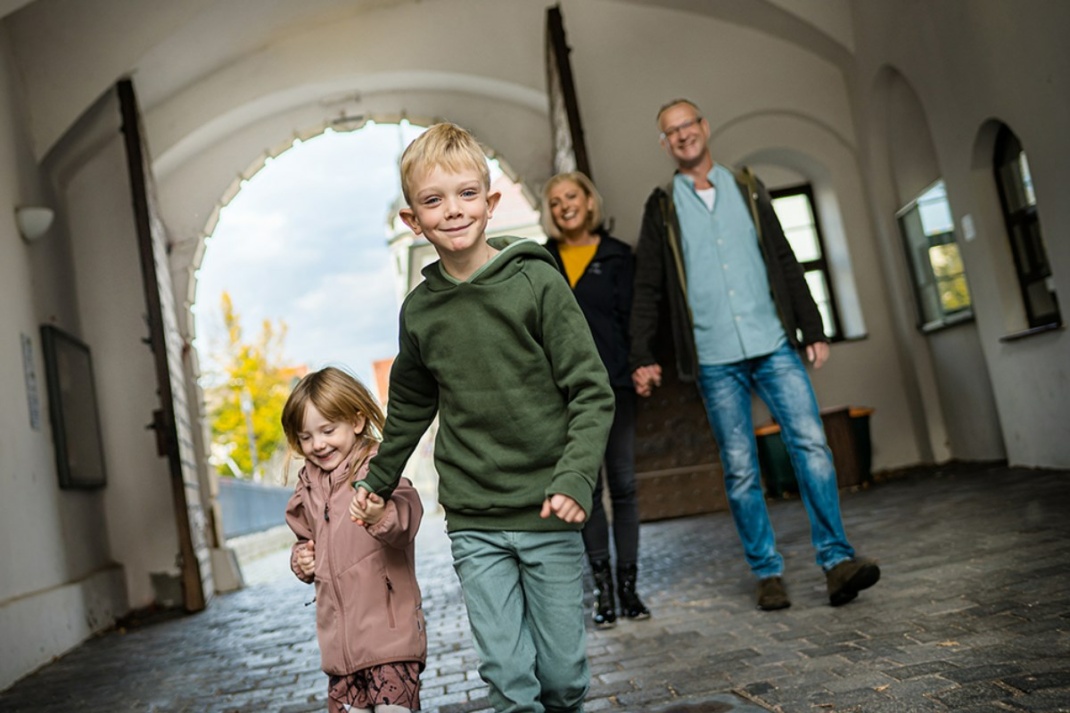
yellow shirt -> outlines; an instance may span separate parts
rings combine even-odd
[[[574,288],[576,284],[595,255],[598,245],[597,243],[578,246],[560,242],[557,247],[564,266],[569,285]]]

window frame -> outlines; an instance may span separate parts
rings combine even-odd
[[[804,274],[809,272],[820,271],[824,279],[828,292],[830,316],[835,335],[824,335],[832,343],[846,341],[838,304],[838,300],[827,257],[827,252],[819,212],[813,194],[812,183],[803,183],[768,190],[773,203],[780,198],[790,197],[802,195],[806,198],[813,220],[813,225],[820,257],[812,260],[804,261],[798,260]]]
[[[924,333],[932,333],[967,322],[974,321],[975,317],[968,273],[958,240],[958,235],[954,221],[954,214],[950,212],[950,203],[946,195],[946,183],[941,176],[928,185],[896,212],[895,217],[906,259],[910,282],[914,298],[918,329]],[[904,217],[915,211],[920,212],[921,199],[931,192],[939,183],[943,185],[951,223],[950,229],[946,234],[952,238],[940,244],[954,244],[958,253],[958,258],[962,263],[962,275],[970,302],[966,307],[948,312],[941,303],[939,318],[930,319],[926,309],[924,290],[930,285],[918,284],[917,273],[919,268],[915,261],[911,236],[904,230]],[[927,253],[934,246],[930,241],[927,251],[925,267],[931,277],[931,285],[938,285],[940,280]],[[938,291],[936,295],[937,302],[942,302]],[[933,236],[926,234],[927,240]]]
[[[1062,327],[1063,321],[1056,291],[1046,287],[1053,273],[1044,242],[1035,197],[1033,202],[1012,210],[1010,206],[1010,197],[1004,169],[1023,159],[1027,155],[1018,137],[1007,125],[1001,124],[995,142],[992,165],[1002,215],[1029,330],[1044,330]],[[1054,313],[1038,313],[1038,307],[1031,295],[1030,287],[1042,283],[1054,304]],[[1038,270],[1030,270],[1028,266],[1023,264],[1022,250],[1030,253],[1030,262],[1038,266]],[[1016,237],[1034,235],[1036,240],[1022,239],[1021,249],[1017,248]],[[1016,187],[1025,193],[1026,183],[1020,180]]]

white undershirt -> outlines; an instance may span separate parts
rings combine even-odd
[[[712,185],[710,188],[704,189],[696,189],[696,193],[703,201],[707,207],[712,212],[715,201],[715,196],[716,188]]]

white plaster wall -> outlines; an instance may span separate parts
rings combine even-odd
[[[70,273],[62,218],[35,243],[27,244],[18,233],[13,216],[17,205],[46,205],[56,207],[48,187],[31,154],[21,106],[21,88],[12,71],[6,35],[0,34],[0,300],[0,393],[5,394],[5,407],[0,411],[0,566],[5,574],[0,579],[0,689],[71,648],[127,610],[121,567],[111,561],[105,530],[104,496],[101,491],[63,491],[59,490],[49,421],[46,380],[39,327],[43,321],[67,324],[74,313],[73,295],[62,279]],[[21,345],[22,334],[29,337],[33,346],[30,366],[37,382],[32,387],[27,384]],[[39,423],[35,429],[30,420],[29,398],[37,399]]]
[[[12,42],[26,86],[25,102],[34,109],[30,137],[37,158],[43,158],[85,108],[121,76],[133,69],[131,58],[143,55],[212,0],[184,0],[180,2],[162,2],[158,0],[95,0],[91,2],[72,2],[65,0],[36,0],[4,19],[11,29]]]
[[[146,428],[159,404],[152,352],[142,340],[149,334],[125,153],[117,130],[106,143],[97,147],[59,187],[71,231],[82,338],[92,349],[102,421],[102,435],[109,482],[104,493],[109,544],[113,557],[124,564],[130,605],[136,609],[151,604],[155,599],[150,577],[154,571],[177,575],[176,556],[179,550],[171,492],[170,476],[165,460],[157,456],[154,432]],[[117,111],[113,114],[115,127],[119,124]],[[118,109],[114,102],[107,110]]]
[[[619,237],[630,242],[636,241],[643,204],[653,187],[669,179],[673,166],[659,145],[656,112],[663,103],[682,95],[698,103],[715,136],[735,124],[761,115],[782,113],[795,115],[822,125],[849,145],[854,142],[852,119],[844,78],[835,66],[791,44],[745,28],[694,13],[600,0],[586,0],[563,3],[572,63],[595,181],[606,199],[608,213],[616,218]],[[769,146],[778,143],[779,136],[766,136]]]
[[[545,8],[536,3],[471,2],[392,6],[278,40],[252,57],[228,66],[147,110],[147,124],[156,160],[162,206],[178,245],[173,260],[193,262],[207,219],[236,174],[309,126],[323,125],[324,115],[394,113],[445,117],[471,128],[482,141],[503,155],[534,191],[549,174],[549,139],[544,102],[531,99],[544,91],[542,33]],[[817,161],[837,164],[836,188],[857,195],[857,174],[852,158],[854,130],[844,79],[838,67],[789,43],[706,16],[605,0],[565,4],[566,27],[593,170],[621,238],[634,243],[643,202],[652,187],[670,175],[671,165],[658,146],[654,113],[666,99],[685,94],[701,104],[716,133],[736,137],[747,126],[747,151],[782,145],[800,146],[820,135],[826,145]],[[875,389],[870,370],[898,374],[893,353],[877,331],[865,347],[844,349],[837,380],[818,386],[823,403],[847,401],[876,406],[876,459],[879,467],[893,467],[917,460],[902,389],[893,377]],[[844,199],[854,249],[864,252],[866,221],[852,197]],[[860,301],[861,324],[881,309],[878,283]],[[744,54],[754,58],[746,73],[718,71]],[[719,141],[731,162],[741,156],[733,138]],[[407,38],[404,54],[392,51],[399,31]],[[457,22],[456,15],[479,16],[485,24]],[[445,91],[435,93],[427,82],[437,77]],[[177,292],[192,297],[191,285],[176,284]],[[450,57],[447,73],[439,70],[442,56]],[[854,286],[851,280],[841,292],[850,299]],[[862,256],[866,266],[874,262],[872,251]],[[666,52],[665,47],[692,48],[685,52]],[[393,83],[406,91],[387,91]],[[873,317],[878,329],[885,317]],[[444,25],[457,32],[439,32]]]
[[[839,405],[867,406],[876,409],[870,420],[874,470],[886,470],[917,463],[922,457],[911,423],[911,409],[902,362],[897,358],[893,320],[886,297],[887,284],[870,276],[881,274],[880,257],[873,239],[854,149],[825,127],[790,115],[772,115],[738,123],[720,136],[712,151],[727,162],[754,165],[757,175],[765,181],[767,172],[775,179],[778,173],[766,170],[767,165],[791,167],[814,187],[827,249],[831,255],[839,254],[832,266],[842,283],[837,285],[837,299],[857,301],[864,329],[860,338],[832,344],[830,361],[820,369],[810,372],[819,403],[824,407]],[[835,195],[836,201],[828,201],[828,194]],[[770,142],[769,136],[779,137],[777,142]]]
[[[1065,330],[1010,343],[999,342],[1008,333],[1007,306],[1019,298],[1002,287],[1007,281],[992,269],[1011,260],[1001,220],[989,204],[995,192],[979,189],[984,171],[976,168],[975,143],[983,127],[993,117],[1009,124],[1025,145],[1037,190],[1041,222],[1058,292],[1066,304],[1070,290],[1070,242],[1060,238],[1070,232],[1070,204],[1061,198],[1070,182],[1070,101],[1070,58],[1063,35],[1070,24],[1070,4],[1049,0],[1028,3],[964,0],[931,3],[916,0],[894,3],[854,2],[857,55],[857,114],[869,123],[867,102],[872,98],[871,86],[883,66],[895,67],[916,91],[926,114],[940,170],[947,184],[952,209],[957,218],[972,214],[977,224],[978,238],[961,246],[973,289],[978,338],[991,379],[1009,462],[1013,464],[1054,467],[1070,466],[1070,440],[1065,438],[1070,415],[1070,338]],[[866,172],[875,205],[889,205],[889,185],[878,164],[867,162]],[[861,132],[872,142],[880,141],[867,131]]]
[[[839,226],[846,262],[839,272],[867,276],[880,273],[880,258],[873,246],[870,217],[866,208],[855,147],[853,120],[844,79],[838,68],[787,43],[707,17],[640,6],[618,6],[609,18],[598,3],[583,2],[565,5],[566,24],[594,177],[605,197],[608,214],[615,217],[618,237],[635,243],[643,204],[651,189],[669,178],[673,165],[657,143],[656,110],[669,99],[684,95],[696,102],[711,125],[714,158],[730,164],[756,161],[788,168],[814,182],[816,193],[835,192],[838,211],[823,216],[826,230]],[[813,374],[816,394],[823,405],[852,404],[875,407],[871,428],[875,469],[887,469],[917,462],[920,456],[901,365],[896,355],[883,281],[863,278],[840,290],[840,300],[857,296],[865,339],[834,345],[831,363]]]
[[[990,376],[983,356],[976,323],[971,320],[949,328],[920,334],[916,326],[920,321],[901,232],[897,225],[889,231],[886,249],[898,258],[893,264],[899,269],[889,273],[899,298],[905,302],[899,340],[926,347],[912,351],[915,368],[932,382],[919,392],[926,412],[926,424],[934,454],[965,460],[999,460],[1006,457]],[[879,107],[870,111],[885,113],[883,124],[887,138],[887,159],[894,189],[894,206],[905,206],[943,176],[932,141],[925,111],[914,89],[903,75],[891,69],[882,72],[884,96],[878,97]],[[971,293],[977,293],[980,280],[967,269]],[[965,249],[963,235],[959,229],[956,239],[960,249]],[[904,318],[913,313],[912,324]]]
[[[851,17],[850,0],[769,0],[774,4],[789,12],[796,14],[822,31],[853,52],[855,45]]]

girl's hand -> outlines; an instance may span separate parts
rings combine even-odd
[[[358,488],[351,502],[349,509],[351,520],[362,526],[368,527],[376,524],[384,517],[386,504],[385,500],[377,494],[368,492],[362,488]]]
[[[296,557],[298,565],[304,575],[309,576],[314,575],[315,568],[314,541],[308,540],[300,550],[298,550]]]
[[[563,521],[569,523],[581,523],[586,520],[587,514],[579,504],[569,496],[561,494],[555,494],[544,501],[540,515],[544,519],[548,518],[553,514]]]

